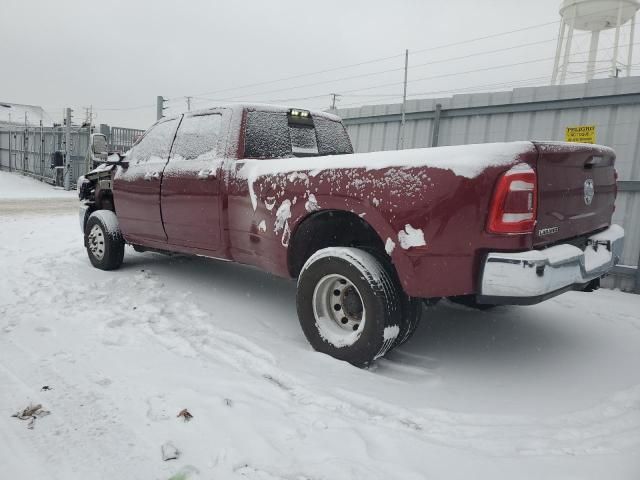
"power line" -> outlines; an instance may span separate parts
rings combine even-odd
[[[259,86],[276,83],[293,79],[351,68],[368,64],[380,62],[405,56],[402,54],[398,54],[389,56],[377,58],[365,61],[322,70],[285,77],[277,79],[249,84],[206,92],[191,95],[189,96],[198,97]],[[484,36],[474,38],[466,40],[412,51],[412,55],[461,45],[512,34],[530,30],[550,25],[556,24],[560,21],[556,21],[544,23]],[[380,72],[396,71],[397,69]],[[556,38],[547,41],[558,40]],[[545,42],[534,42],[533,44],[540,43]]]
[[[251,93],[247,94],[249,96],[261,95],[299,89],[307,87],[315,86],[366,77],[401,71],[405,69],[403,67],[396,68],[361,74],[332,79],[286,87],[270,90]],[[421,63],[412,66],[412,70],[417,68],[464,59],[490,54],[502,52],[556,41],[559,37],[555,37],[551,39],[533,42],[475,53],[466,55]],[[231,100],[238,97],[236,96],[217,99],[202,97],[196,97],[202,100],[209,101],[222,101]],[[310,97],[302,97],[305,99]]]
[[[215,99],[211,98],[199,97],[204,101],[233,101],[238,99],[245,98],[314,86],[320,85],[358,78],[362,78],[392,72],[403,70],[403,68],[396,68],[387,70],[323,81],[276,89],[251,93],[241,96],[234,96]],[[553,60],[556,57],[546,57],[544,58],[490,67],[486,67],[478,69],[461,72],[457,72],[413,79],[409,83],[451,76],[492,70]],[[444,62],[475,57],[481,55],[506,51],[556,40],[557,36],[555,39],[534,42],[476,53],[453,58],[427,62],[413,66],[412,69]],[[396,82],[342,91],[343,94],[348,93],[377,88],[400,85],[403,82]],[[300,100],[314,98],[326,95],[302,97],[288,100]],[[582,52],[575,52],[570,55],[573,56],[589,53],[586,51]]]
[[[367,64],[375,63],[401,57],[404,55],[401,54],[377,58],[365,61],[317,71],[285,77],[278,79],[222,89],[191,95],[195,97],[209,95],[248,88],[276,83],[293,79],[351,68]],[[531,30],[560,23],[560,20],[553,21],[529,26],[474,38],[431,47],[416,50],[412,50],[412,55],[421,54],[425,52],[433,51],[476,42]],[[611,11],[616,11],[617,7],[613,8],[608,8],[594,13],[603,13]],[[373,73],[374,74],[403,70],[400,68]],[[519,47],[510,47],[505,49],[496,50],[497,52]],[[531,45],[539,43],[545,43],[546,41],[534,42]],[[579,15],[574,18],[579,18],[588,15]],[[431,62],[422,65],[433,64]],[[557,40],[557,36],[556,38],[548,41]],[[259,94],[266,93],[261,91]],[[591,12],[589,15],[595,14]]]
[[[378,58],[352,64],[307,73],[290,76],[268,81],[260,82],[233,87],[190,95],[193,97],[198,97],[206,95],[210,95],[230,91],[271,84],[303,77],[327,73],[339,70],[351,68],[368,64],[382,62],[391,59],[402,57],[403,54],[396,55]]]
[[[408,82],[411,83],[415,83],[415,82],[448,77],[488,71],[516,66],[553,60],[556,57],[549,57],[538,59],[526,61],[483,68],[458,72],[449,73],[414,79]],[[360,92],[360,91],[391,86],[397,86],[402,84],[402,82],[390,83],[350,90],[345,90],[340,93],[345,94],[353,92]],[[589,53],[585,51],[582,52],[575,52],[571,54],[571,56]],[[640,44],[640,42],[634,42],[633,44],[623,45],[621,47]],[[602,50],[612,49],[612,47]]]
[[[203,100],[210,101],[230,100],[238,97],[230,97],[219,99],[203,98],[202,96],[272,84],[294,79],[352,68],[402,57],[403,53],[373,59],[355,63],[276,79],[206,92],[188,96],[193,97],[199,97]],[[479,37],[416,50],[412,50],[412,55],[453,47],[536,29],[558,23],[559,19],[554,21],[547,22]],[[251,96],[262,95],[266,93],[271,93],[352,79],[383,74],[402,70],[402,68],[394,68],[365,74],[361,74],[337,79],[262,92],[247,94]],[[557,37],[553,39],[535,42],[488,51],[414,65],[413,68],[468,58],[485,54],[496,53],[538,44],[546,43],[557,39]],[[97,110],[110,111],[129,111],[154,108],[155,104],[146,104],[132,107],[96,107]],[[168,98],[168,102],[182,101],[186,96]],[[602,9],[602,13],[618,9],[616,8]],[[300,99],[318,98],[322,95],[306,97]],[[396,84],[386,84],[390,86]]]
[[[514,87],[523,86],[524,84],[546,79],[548,79],[548,74],[544,76],[534,77],[530,78],[499,83],[486,84],[464,87],[454,89],[425,92],[409,95],[413,97],[419,96],[422,97],[439,94],[446,94],[467,93],[478,89]],[[397,94],[386,94],[388,95],[383,95],[376,99],[368,101],[370,102],[392,98],[400,98],[401,96]],[[363,105],[362,101],[347,104],[340,106],[343,108],[354,106]],[[574,78],[584,76],[584,72],[578,73],[570,73],[567,78]],[[596,73],[601,73],[609,71],[609,67],[598,69],[597,68]],[[345,95],[346,97],[357,96],[359,95]],[[370,95],[362,95],[366,97]],[[632,67],[633,68],[640,68],[640,67]]]

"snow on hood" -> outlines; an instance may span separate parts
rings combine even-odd
[[[511,165],[522,153],[536,151],[532,142],[511,142],[509,143],[492,143],[392,151],[327,156],[308,158],[288,158],[269,160],[246,160],[244,166],[239,170],[238,175],[247,179],[253,208],[257,209],[257,199],[254,188],[254,182],[261,176],[303,171],[308,171],[312,177],[326,170],[362,168],[368,171],[394,167],[399,168],[407,168],[426,167],[450,170],[456,175],[467,178],[474,178],[490,167]]]

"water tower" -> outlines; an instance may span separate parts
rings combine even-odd
[[[561,21],[551,84],[564,84],[571,61],[572,49],[575,31],[590,32],[590,46],[588,54],[587,66],[585,74],[587,82],[594,77],[599,49],[600,34],[604,31],[615,29],[613,47],[610,57],[612,77],[618,75],[619,58],[621,47],[620,43],[621,27],[630,21],[629,40],[626,46],[627,51],[626,74],[630,77],[632,61],[636,12],[640,9],[640,0],[563,0],[560,9]]]

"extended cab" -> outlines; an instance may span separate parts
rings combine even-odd
[[[177,252],[224,259],[251,265],[278,275],[298,279],[297,308],[302,329],[314,348],[357,365],[366,365],[408,339],[417,326],[422,313],[421,300],[448,297],[470,305],[533,304],[568,290],[595,290],[600,280],[620,259],[624,235],[622,227],[610,224],[617,192],[614,151],[606,147],[581,144],[518,142],[355,154],[340,118],[325,113],[262,105],[232,105],[162,119],[150,128],[121,161],[103,164],[78,181],[81,202],[80,219],[89,258],[98,269],[113,270],[122,264],[125,242],[139,251]]]

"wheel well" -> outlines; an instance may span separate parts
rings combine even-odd
[[[115,206],[113,200],[113,192],[110,190],[106,190],[98,189],[95,194],[94,201],[89,202],[89,207],[86,212],[84,217],[83,224],[83,231],[89,217],[94,211],[99,210],[110,210],[115,212]]]
[[[100,189],[96,194],[96,209],[105,210],[110,210],[115,212],[115,208],[113,200],[113,192],[110,190],[106,190]]]
[[[292,277],[297,278],[306,260],[317,251],[323,248],[339,246],[360,248],[369,252],[389,263],[384,248],[384,244],[374,229],[364,219],[353,213],[339,210],[324,210],[312,214],[302,221],[296,229],[291,239],[288,254],[288,268]]]

